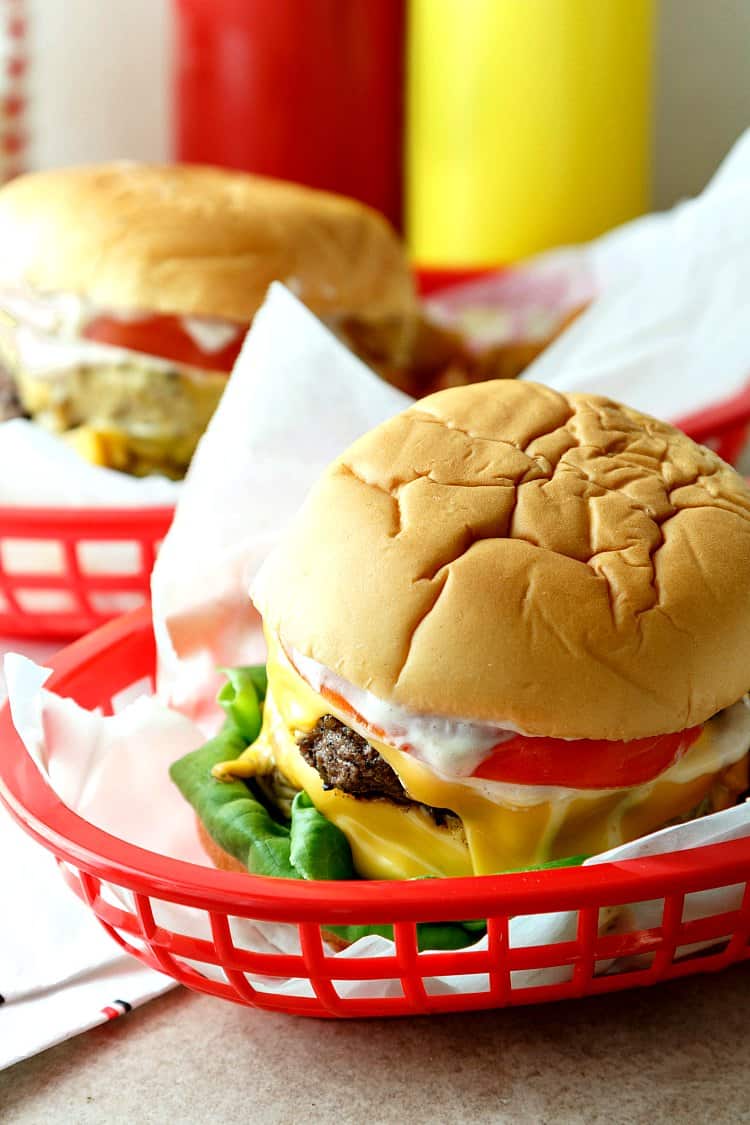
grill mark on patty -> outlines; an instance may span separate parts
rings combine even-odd
[[[424,808],[440,826],[458,818],[449,810],[424,805],[409,798],[395,771],[366,739],[351,729],[330,713],[321,717],[311,730],[298,738],[298,744],[302,757],[320,775],[325,790],[336,789],[355,797],[365,799],[385,799],[399,805]]]

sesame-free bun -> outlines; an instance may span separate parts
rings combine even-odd
[[[83,294],[105,310],[138,310],[250,321],[273,280],[285,282],[317,315],[351,317],[372,323],[413,314],[415,299],[412,279],[402,247],[386,220],[374,211],[350,199],[244,173],[201,166],[122,163],[39,172],[19,177],[0,190],[0,284],[25,284],[37,291]]]
[[[689,728],[737,700],[750,686],[750,493],[738,474],[712,453],[665,424],[600,397],[559,393],[532,383],[495,381],[432,394],[361,438],[328,468],[255,584],[254,597],[267,623],[287,645],[322,663],[361,688],[414,711],[513,724],[526,733],[567,738],[633,739]]]

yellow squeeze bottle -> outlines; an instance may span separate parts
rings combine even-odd
[[[508,262],[556,245],[584,241],[646,210],[649,205],[653,0],[410,0],[408,38],[406,162],[406,228],[413,259],[422,266],[472,266]]]

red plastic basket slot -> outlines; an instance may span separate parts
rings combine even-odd
[[[305,883],[222,872],[169,859],[128,844],[87,823],[64,806],[35,767],[14,731],[6,706],[0,714],[0,795],[20,824],[58,859],[64,877],[119,945],[146,964],[199,991],[251,1006],[325,1017],[367,1017],[478,1009],[597,994],[719,969],[748,957],[750,926],[750,839],[656,857],[588,867],[481,877],[396,883]],[[52,688],[90,708],[98,704],[110,710],[113,697],[136,681],[153,678],[155,651],[147,609],[108,624],[55,657]],[[334,957],[321,933],[328,925],[391,923],[396,947],[388,956]],[[486,918],[486,946],[464,951],[417,951],[417,923]],[[565,940],[532,947],[511,945],[510,919],[517,914],[577,911],[575,923]],[[242,920],[287,924],[298,937],[297,950],[284,954],[244,947],[232,929]],[[651,900],[664,903],[659,923],[648,928],[607,934],[600,926],[600,910]],[[684,921],[685,897],[698,891],[740,886],[735,909]],[[205,926],[197,936],[163,920],[165,903],[196,909]],[[465,991],[444,991],[437,978],[464,977]],[[272,991],[269,981],[294,979],[293,994]],[[597,969],[614,963],[615,972],[597,976]],[[375,989],[376,995],[362,995],[362,986]]]
[[[28,509],[1,507],[0,512],[0,632],[5,635],[72,638],[84,634],[116,616],[144,604],[150,596],[150,577],[156,552],[169,527],[174,512],[171,508],[133,509]],[[36,556],[32,565],[28,561],[30,554]]]

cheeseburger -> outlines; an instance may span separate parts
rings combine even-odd
[[[660,828],[733,805],[748,787],[750,652],[750,491],[729,465],[670,426],[601,397],[562,394],[531,383],[493,382],[447,390],[424,399],[360,439],[330,465],[255,583],[254,598],[264,620],[268,646],[267,682],[261,670],[234,670],[223,696],[231,721],[216,741],[173,766],[173,776],[199,813],[204,844],[217,864],[276,874],[402,879],[489,873],[574,862]]]
[[[402,382],[417,331],[415,292],[405,255],[392,229],[380,215],[350,199],[237,172],[197,166],[154,166],[120,163],[39,173],[18,178],[0,191],[0,361],[6,379],[0,402],[5,418],[20,409],[54,432],[66,434],[90,460],[136,474],[158,471],[177,478],[184,473],[198,440],[218,402],[246,332],[272,281],[280,280],[373,366]],[[12,388],[20,401],[14,412]]]

